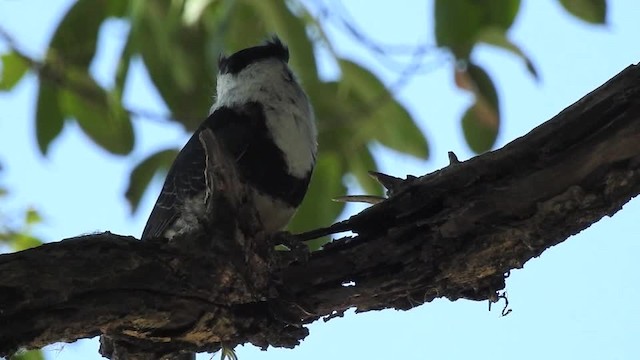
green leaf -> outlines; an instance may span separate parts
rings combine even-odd
[[[450,48],[457,58],[468,59],[477,37],[481,30],[487,27],[496,27],[505,31],[510,28],[519,10],[521,0],[485,0],[481,1],[475,0],[435,0],[434,6],[435,24],[435,33],[436,41],[439,46],[445,46]]]
[[[486,119],[486,109],[484,110],[476,103],[468,109],[463,116],[461,122],[465,138],[469,146],[475,153],[479,154],[490,150],[495,143],[499,127],[498,126],[499,122],[496,124],[489,123]]]
[[[307,35],[305,18],[301,16],[296,16],[286,2],[278,1],[270,1],[255,0],[242,2],[234,2],[231,10],[227,15],[222,28],[224,36],[224,51],[239,50],[264,41],[271,35],[278,35],[289,48],[291,54],[290,63],[294,71],[306,87],[311,86],[318,81],[316,62],[313,50],[313,44]]]
[[[64,118],[59,103],[58,94],[58,89],[50,83],[41,81],[39,85],[38,97],[37,101],[35,125],[36,131],[36,136],[39,149],[43,155],[46,155],[51,143],[62,131],[64,123]]]
[[[367,119],[359,113],[363,107],[358,108],[343,94],[339,95],[338,82],[318,82],[307,88],[308,93],[314,106],[318,129],[318,142],[320,146],[320,154],[340,154],[340,168],[342,172],[338,177],[343,178],[350,170],[359,181],[368,176],[361,176],[364,171],[375,169],[375,164],[374,160],[361,152],[368,152],[367,146],[371,140],[371,136],[367,134],[370,130],[364,129]],[[374,188],[371,184],[372,179],[368,178],[366,182],[359,184],[366,189]]]
[[[424,159],[428,158],[429,152],[427,141],[407,110],[396,100],[392,96],[381,81],[371,72],[352,62],[345,60],[339,61],[343,74],[340,90],[345,91],[344,106],[355,105],[360,108],[351,108],[352,112],[347,118],[358,133],[356,137],[360,136],[362,141],[377,140],[389,148]],[[363,142],[356,141],[357,146]]]
[[[0,57],[0,61],[2,65],[2,71],[0,79],[0,91],[7,91],[12,89],[22,78],[29,69],[29,63],[15,52],[11,52],[4,54]]]
[[[306,241],[305,243],[308,247],[310,252],[318,251],[319,250],[326,244],[330,242],[331,242],[331,238],[327,236],[326,236],[324,237],[323,237]]]
[[[10,360],[45,360],[45,358],[41,350],[20,350],[15,354],[10,357]]]
[[[339,94],[339,89],[340,83],[333,81],[328,82],[319,82],[305,87],[313,106],[320,138],[327,133],[331,134],[321,143],[324,150],[328,146],[331,151],[340,151],[342,142],[339,137],[350,131],[358,129],[352,125],[348,120],[347,116],[351,116],[352,104],[348,103],[345,94]],[[348,134],[346,138],[351,137]]]
[[[130,0],[108,0],[106,6],[107,4],[107,16],[112,17],[125,17],[128,13],[130,5]]]
[[[475,8],[471,2],[466,0],[435,0],[434,4],[435,26],[435,32],[436,42],[438,46],[445,46],[450,48],[458,58],[464,58],[468,57],[473,46],[473,39],[481,27],[481,14]]]
[[[225,9],[221,9],[220,12],[226,12],[220,22],[220,32],[224,34],[224,41],[221,45],[220,51],[227,55],[234,50],[239,50],[256,44],[264,40],[268,33],[259,13],[256,12],[254,4],[251,2],[240,1],[242,2],[228,2],[233,5]],[[216,16],[216,20],[220,14],[214,14],[210,17]]]
[[[51,41],[47,57],[48,61],[52,61],[59,64],[69,65],[70,64],[84,68],[88,68],[92,60],[96,50],[98,32],[101,25],[108,15],[109,9],[113,5],[111,0],[78,0],[65,15],[65,16],[56,30]]]
[[[481,153],[491,149],[496,139],[499,128],[500,122],[499,101],[496,89],[489,75],[480,67],[472,63],[468,63],[466,69],[457,71],[456,76],[456,84],[462,88],[471,91],[475,96],[475,104],[468,109],[462,118],[462,125],[465,137],[471,149],[477,153]]]
[[[338,203],[331,200],[335,197],[346,194],[346,187],[341,180],[345,170],[341,168],[340,154],[335,153],[330,153],[325,151],[320,154],[312,177],[309,189],[299,209],[289,225],[288,230],[295,233],[306,231],[323,226],[328,226],[334,221],[344,208],[344,203]]]
[[[131,33],[129,33],[127,37],[127,41],[123,47],[120,58],[118,61],[115,77],[115,84],[114,91],[121,95],[124,94],[124,90],[131,62],[131,58],[134,52],[133,48],[134,46]]]
[[[607,10],[607,5],[606,0],[559,0],[560,3],[564,8],[568,12],[574,16],[586,22],[597,24],[604,24],[606,20]]]
[[[503,30],[504,31],[508,30],[512,25],[519,11],[521,0],[483,0],[485,1],[480,1],[485,18],[483,22],[483,27],[489,27],[494,26]],[[476,0],[468,0],[477,3],[479,2]]]
[[[354,107],[350,99],[344,96],[338,96],[338,82],[320,82],[309,88],[309,93],[314,105],[316,116],[318,120],[319,137],[318,141],[322,152],[342,154],[343,170],[352,172],[367,194],[382,194],[382,187],[367,174],[369,170],[377,170],[377,166],[370,152],[368,145],[371,140],[370,131],[366,129],[368,118],[355,113],[363,109]],[[347,175],[343,172],[342,176]]]
[[[488,44],[502,48],[509,51],[522,59],[531,75],[537,80],[539,80],[539,76],[535,67],[527,55],[515,44],[508,39],[504,31],[496,27],[487,27],[478,34],[477,40]]]
[[[214,95],[215,67],[218,55],[209,48],[213,36],[202,23],[188,25],[184,23],[182,9],[173,2],[161,0],[137,2],[133,11],[132,30],[132,40],[142,56],[143,61],[156,88],[171,111],[173,117],[191,130],[195,129],[206,116]]]
[[[290,49],[291,55],[290,63],[304,84],[307,84],[318,81],[315,57],[312,44],[307,34],[306,25],[303,18],[293,14],[285,1],[275,1],[253,0],[251,3],[267,26],[267,32],[277,33]]]
[[[159,172],[168,170],[178,153],[178,149],[165,149],[167,150],[158,151],[137,164],[130,174],[129,183],[125,195],[131,207],[131,212],[134,213],[137,209],[142,196],[146,190],[154,175]]]
[[[67,81],[73,84],[72,89],[66,88],[60,92],[61,106],[65,113],[74,117],[84,132],[97,144],[111,153],[123,155],[130,153],[134,144],[134,135],[132,125],[128,114],[122,107],[119,97],[109,94],[101,87],[95,81],[87,72],[73,72],[69,71]]]
[[[25,224],[29,226],[37,224],[42,222],[42,218],[40,214],[35,209],[31,208],[26,211],[25,216]]]
[[[14,236],[11,246],[16,251],[21,251],[27,249],[39,246],[43,244],[41,240],[27,233],[19,233]]]
[[[483,68],[473,63],[468,63],[466,71],[472,81],[474,86],[473,91],[476,97],[476,102],[485,102],[486,106],[490,107],[489,111],[495,113],[497,118],[499,114],[499,101],[497,92],[492,80]]]

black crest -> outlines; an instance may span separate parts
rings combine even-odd
[[[249,65],[258,61],[270,58],[275,58],[288,63],[289,55],[288,49],[276,35],[270,40],[268,40],[265,44],[244,49],[237,52],[228,57],[224,56],[220,57],[218,62],[219,72],[222,74],[236,74]]]

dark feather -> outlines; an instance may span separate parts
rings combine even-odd
[[[206,158],[205,151],[199,139],[199,133],[206,128],[211,129],[231,156],[235,158],[241,179],[261,192],[283,201],[296,208],[302,200],[307,188],[311,172],[303,179],[297,178],[289,174],[284,155],[280,149],[275,145],[267,128],[263,110],[259,103],[249,103],[242,106],[232,107],[222,107],[214,111],[193,135],[178,155],[167,175],[165,183],[143,232],[142,239],[162,237],[181,215],[185,201],[196,196],[203,196],[206,186],[204,174]]]
[[[220,56],[218,63],[219,72],[222,74],[236,74],[248,66],[258,61],[273,57],[280,60],[285,63],[287,63],[289,59],[289,52],[287,47],[280,41],[278,37],[274,36],[271,40],[266,42],[265,44],[241,50],[228,57],[224,56]]]

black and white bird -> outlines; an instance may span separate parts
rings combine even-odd
[[[207,186],[205,179],[206,157],[205,150],[199,139],[199,133],[209,128],[235,160],[239,176],[253,198],[252,205],[256,207],[257,213],[265,230],[277,231],[285,227],[301,202],[306,192],[315,163],[317,148],[317,133],[312,107],[307,96],[288,66],[289,54],[288,48],[275,36],[264,44],[239,51],[227,57],[221,56],[218,64],[217,97],[208,117],[199,127],[178,155],[169,171],[163,187],[142,234],[142,239],[157,238],[172,238],[178,234],[191,231],[203,216]]]

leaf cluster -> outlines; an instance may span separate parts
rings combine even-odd
[[[291,226],[291,230],[300,230],[331,222],[339,215],[344,205],[327,199],[346,193],[343,176],[352,173],[367,192],[379,194],[383,191],[366,174],[377,167],[368,145],[374,140],[395,150],[423,158],[428,156],[428,143],[407,110],[374,74],[357,63],[341,58],[330,51],[342,74],[340,80],[324,81],[319,78],[314,49],[318,43],[331,47],[320,25],[301,3],[274,1],[171,1],[79,0],[68,11],[56,29],[44,58],[37,61],[15,50],[2,55],[3,72],[0,90],[12,89],[27,72],[32,71],[38,75],[39,85],[35,123],[37,143],[41,152],[46,155],[55,139],[59,136],[68,122],[75,122],[94,143],[113,155],[130,155],[137,135],[131,118],[142,117],[123,103],[124,94],[129,91],[132,63],[141,62],[170,113],[168,120],[182,124],[187,131],[193,131],[206,116],[214,95],[217,57],[226,50],[234,51],[263,41],[271,34],[278,34],[288,45],[292,54],[291,63],[313,102],[319,129],[320,155],[308,195]],[[101,32],[109,21],[122,21],[127,24],[124,45],[117,56],[116,69],[107,86],[100,85],[91,71],[101,46]],[[167,170],[179,149],[162,149],[143,158],[133,167],[126,195],[133,212],[137,209],[141,198],[154,176]]]
[[[343,177],[351,173],[367,193],[380,196],[382,189],[366,175],[368,170],[378,170],[369,146],[374,141],[394,150],[425,159],[429,156],[428,142],[416,125],[416,121],[377,76],[356,62],[337,56],[325,35],[323,27],[300,1],[225,0],[219,1],[174,1],[78,0],[67,12],[55,30],[43,59],[31,58],[14,47],[0,56],[2,67],[0,91],[12,90],[29,71],[37,74],[39,81],[35,121],[37,145],[45,156],[68,122],[75,122],[96,145],[114,155],[127,156],[133,151],[137,135],[131,119],[149,117],[126,106],[123,99],[129,89],[133,63],[141,63],[170,113],[166,120],[182,124],[187,131],[193,131],[206,116],[214,94],[217,57],[226,49],[233,51],[259,43],[272,34],[277,34],[289,45],[292,55],[291,64],[310,96],[315,109],[319,130],[320,155],[308,195],[289,229],[298,231],[329,223],[339,215],[344,205],[327,199],[346,193]],[[507,36],[520,10],[520,0],[434,0],[435,41],[438,46],[449,50],[457,60],[453,78],[459,88],[472,94],[474,101],[460,118],[467,144],[478,154],[494,147],[502,120],[498,93],[493,81],[485,69],[472,61],[473,50],[480,44],[488,44],[508,51],[522,59],[531,75],[537,79],[539,75],[529,56]],[[155,175],[166,171],[179,149],[171,148],[148,154],[133,166],[125,194],[132,211],[136,211],[142,196]],[[119,21],[125,24],[124,44],[116,55],[115,69],[106,86],[97,81],[92,71],[102,44],[99,39],[108,22]],[[559,4],[572,15],[589,23],[603,24],[606,17],[606,0],[558,0]],[[319,79],[314,49],[322,44],[338,66],[341,74],[337,80]]]
[[[522,59],[528,71],[534,79],[539,80],[539,75],[532,61],[519,45],[510,40],[508,33],[520,12],[521,0],[435,0],[435,33],[438,46],[447,47],[455,57],[457,66],[454,75],[456,85],[461,89],[473,95],[474,101],[463,114],[461,124],[467,143],[474,152],[481,153],[490,150],[494,145],[500,128],[501,120],[499,97],[492,79],[486,70],[472,60],[472,54],[477,45],[486,44],[505,50]],[[559,5],[571,15],[586,22],[596,24],[604,24],[606,17],[606,0],[558,0]]]

